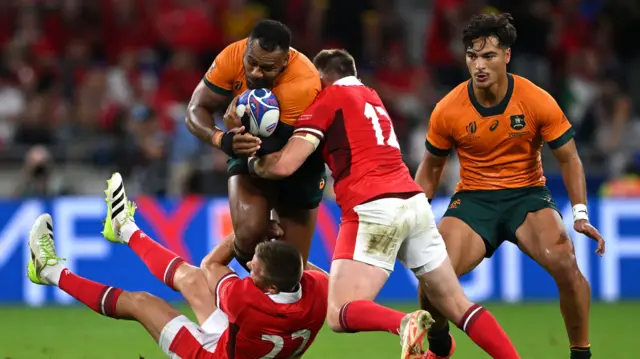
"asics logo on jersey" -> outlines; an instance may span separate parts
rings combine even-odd
[[[499,124],[499,120],[494,120],[491,125],[489,129],[490,129],[491,133],[492,132],[497,128]]]

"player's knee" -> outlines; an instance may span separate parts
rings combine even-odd
[[[547,263],[543,264],[558,284],[559,283],[570,283],[580,278],[581,274],[579,269],[574,251],[569,238],[566,239],[563,244],[555,246],[553,249],[553,254],[547,257]],[[567,236],[564,233],[563,236]]]
[[[148,307],[150,303],[156,300],[156,297],[152,294],[148,292],[138,291],[136,292],[130,292],[129,295],[130,301],[139,307]]]
[[[201,270],[205,270],[205,271],[214,263],[213,258],[214,251],[211,251],[201,260],[200,265]]]
[[[343,332],[345,331],[340,322],[340,311],[334,308],[329,308],[326,319],[328,327],[334,332]]]
[[[236,237],[235,240],[235,244],[242,252],[249,253],[253,253],[257,244],[263,241],[267,240],[267,225],[258,220],[248,220],[247,222],[243,222],[242,226],[238,226],[234,231]]]
[[[178,280],[181,293],[186,296],[187,293],[193,293],[195,296],[199,293],[210,295],[207,282],[205,276],[199,268],[193,267],[192,266],[191,270],[183,271],[182,276],[178,278],[174,278],[174,282],[175,284]]]

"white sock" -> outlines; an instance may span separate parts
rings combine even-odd
[[[53,285],[58,286],[59,281],[62,271],[66,268],[59,262],[54,265],[48,265],[43,268],[40,274],[40,276],[44,278]]]
[[[124,242],[128,244],[132,236],[139,228],[134,221],[128,221],[121,227],[120,232],[120,239],[124,241]]]

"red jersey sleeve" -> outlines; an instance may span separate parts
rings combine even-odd
[[[243,281],[238,277],[236,273],[232,272],[222,277],[219,281],[216,288],[216,301],[217,307],[221,309],[230,318],[235,320],[238,316],[243,306],[241,298],[243,298],[242,294],[241,294]]]
[[[310,134],[316,137],[321,141],[324,140],[324,136],[326,131],[333,121],[335,114],[335,108],[332,104],[329,93],[325,90],[318,96],[316,100],[298,119],[295,125],[294,133],[303,134]]]
[[[328,275],[319,271],[315,270],[306,270],[303,275],[311,277],[317,285],[317,287],[322,293],[321,297],[325,298],[328,294]]]

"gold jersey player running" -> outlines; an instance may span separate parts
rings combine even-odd
[[[458,277],[471,271],[486,257],[490,257],[504,240],[511,241],[539,264],[554,278],[560,293],[560,305],[570,343],[572,359],[590,358],[588,323],[590,300],[590,286],[577,266],[573,246],[549,191],[545,186],[540,153],[544,141],[548,144],[560,165],[562,174],[573,208],[575,230],[597,241],[599,254],[604,254],[604,240],[588,220],[584,171],[574,143],[572,126],[555,101],[548,93],[524,78],[507,73],[507,66],[511,56],[511,46],[517,37],[510,14],[474,16],[463,34],[467,65],[472,78],[454,89],[438,103],[431,117],[426,142],[427,152],[415,178],[430,199],[434,196],[448,154],[455,147],[459,158],[461,180],[439,227]],[[429,334],[430,349],[426,359],[447,359],[453,354],[456,346],[448,332],[448,325],[441,315],[434,315],[436,322]],[[425,295],[421,294],[421,307],[435,313]]]

